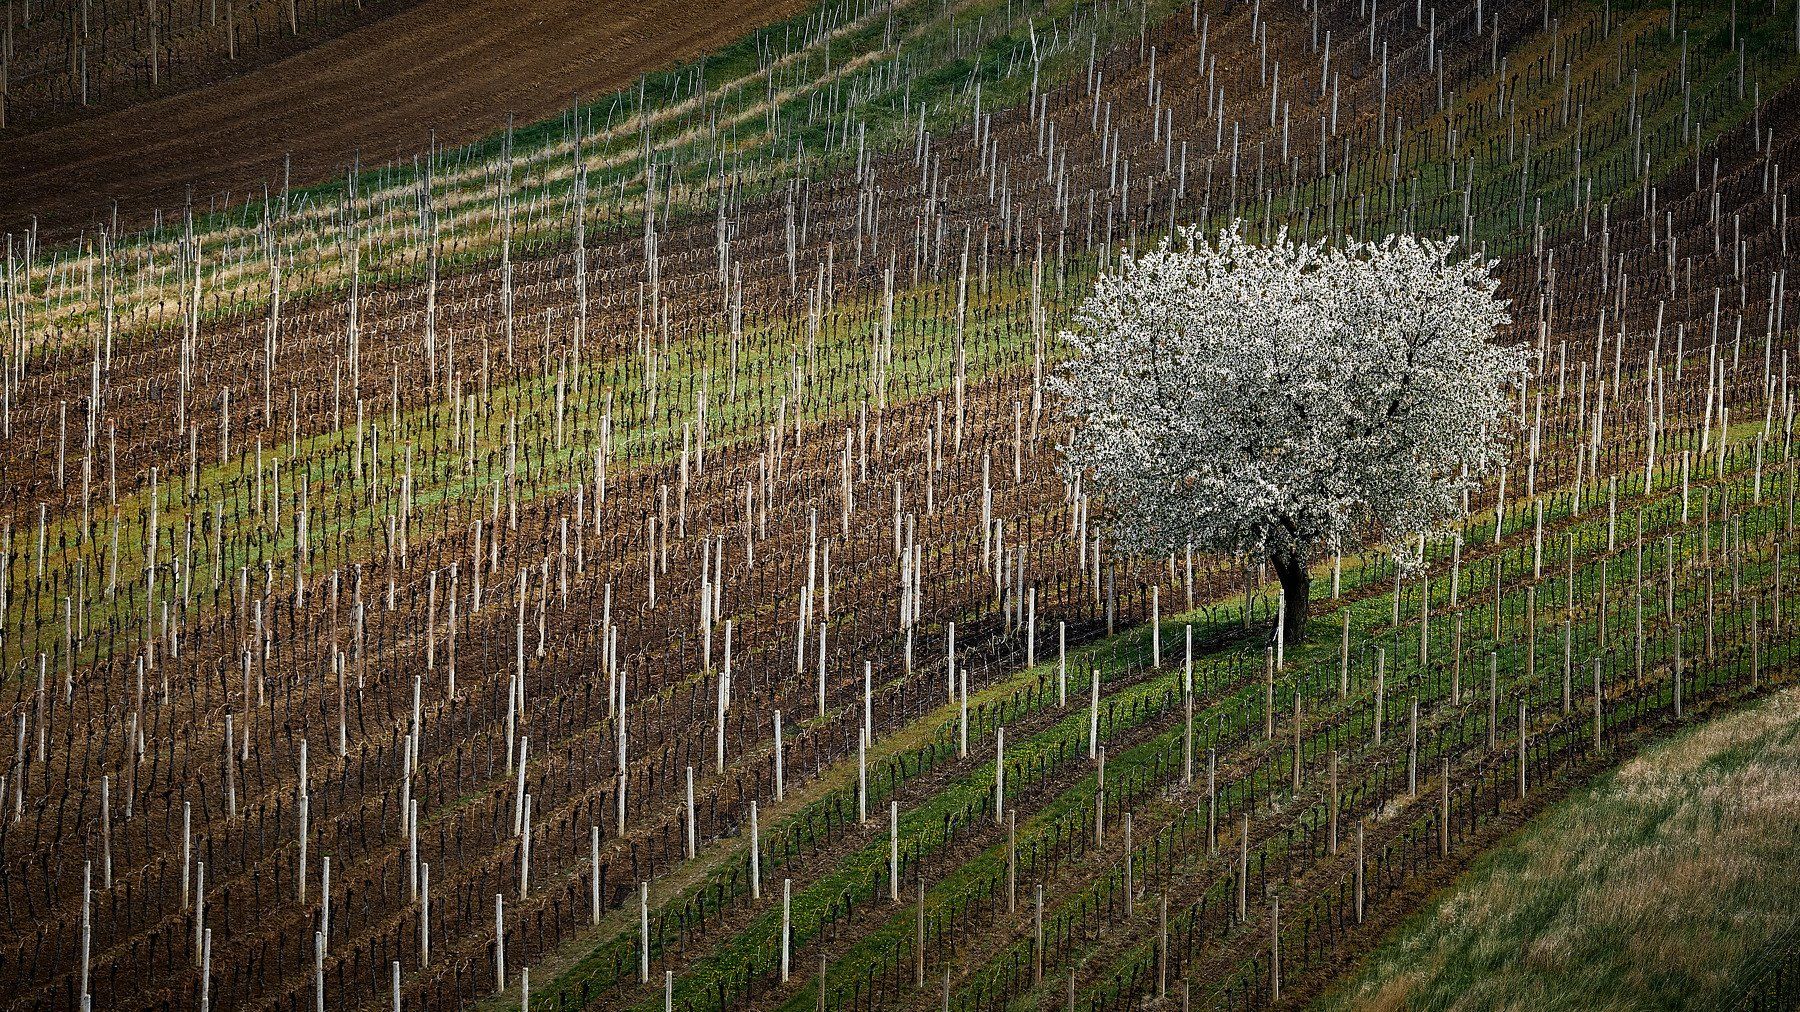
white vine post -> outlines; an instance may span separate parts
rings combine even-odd
[[[1414,564],[1423,541],[1461,516],[1465,492],[1499,464],[1510,393],[1525,377],[1526,351],[1495,343],[1495,333],[1510,320],[1487,261],[1454,257],[1455,242],[1395,235],[1379,242],[1292,244],[1283,230],[1269,246],[1252,245],[1234,227],[1209,243],[1198,228],[1186,228],[1148,253],[1124,258],[1117,272],[1102,275],[1063,336],[1073,354],[1052,381],[1075,425],[1064,449],[1069,480],[1089,480],[1101,490],[1121,549],[1149,555],[1185,550],[1189,543],[1219,552],[1266,556],[1279,576],[1284,596],[1283,639],[1298,645],[1308,616],[1309,562],[1349,541],[1384,544],[1403,565]]]

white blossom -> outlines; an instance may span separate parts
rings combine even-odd
[[[1271,246],[1252,245],[1234,227],[1210,245],[1196,227],[1100,277],[1063,338],[1074,352],[1052,381],[1075,425],[1064,449],[1071,480],[1085,480],[1100,491],[1116,537],[1125,550],[1146,553],[1181,550],[1184,545],[1267,556],[1287,578],[1323,549],[1352,541],[1380,542],[1401,556],[1421,535],[1438,532],[1460,515],[1464,491],[1500,462],[1511,392],[1524,377],[1525,351],[1495,343],[1496,330],[1510,321],[1488,261],[1452,257],[1456,243],[1396,235],[1377,243],[1291,244],[1284,231]]]

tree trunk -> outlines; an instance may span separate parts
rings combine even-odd
[[[1285,613],[1283,626],[1285,648],[1292,649],[1302,644],[1310,609],[1310,576],[1305,563],[1299,556],[1283,552],[1271,554],[1271,561],[1275,568],[1282,588],[1285,602]]]

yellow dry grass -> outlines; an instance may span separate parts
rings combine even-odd
[[[1352,977],[1326,995],[1317,1006],[1324,1009],[1613,1010],[1721,1007],[1744,988],[1753,963],[1773,944],[1789,944],[1800,926],[1800,689],[1790,689],[1704,723],[1645,751],[1596,785],[1557,805],[1481,859],[1450,890],[1395,931]]]

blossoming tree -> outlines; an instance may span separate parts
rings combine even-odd
[[[1495,330],[1510,320],[1487,261],[1453,257],[1454,243],[1398,235],[1377,243],[1295,244],[1281,234],[1271,246],[1254,245],[1230,229],[1209,244],[1196,228],[1101,277],[1063,337],[1074,351],[1053,382],[1075,424],[1064,451],[1072,476],[1099,490],[1120,547],[1145,554],[1182,550],[1185,545],[1268,558],[1284,589],[1286,642],[1300,642],[1308,612],[1309,562],[1345,541],[1382,543],[1405,561],[1422,536],[1441,530],[1460,515],[1466,490],[1500,462],[1500,437],[1511,422],[1509,394],[1523,378],[1527,352],[1495,343]]]

